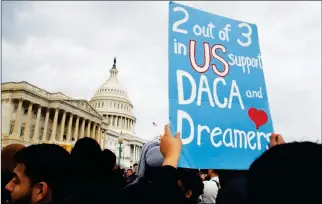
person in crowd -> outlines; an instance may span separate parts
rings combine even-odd
[[[247,204],[246,190],[247,178],[247,171],[235,170],[222,170],[220,171],[219,172],[220,188],[218,192],[216,200],[216,204]]]
[[[137,175],[137,173],[138,163],[134,163],[133,168],[133,174]]]
[[[199,175],[203,182],[204,181],[209,181],[210,179],[208,175],[208,169],[200,169],[199,171]]]
[[[186,198],[187,199],[185,199],[187,203],[198,203],[200,195],[202,195],[204,190],[204,185],[199,175],[199,172],[192,169],[180,169],[182,170],[178,171],[178,184],[183,193]]]
[[[137,171],[137,179],[130,184],[126,186],[125,191],[125,199],[127,199],[130,203],[132,198],[135,202],[143,199],[147,202],[153,200],[154,195],[153,193],[154,189],[152,184],[158,179],[160,169],[162,168],[162,163],[164,158],[160,151],[160,140],[153,140],[148,142],[143,146],[139,165]]]
[[[14,155],[14,159],[17,165],[13,171],[15,177],[4,187],[10,192],[11,200],[9,203],[16,204],[20,203],[33,204],[40,204],[63,203],[69,194],[69,187],[67,184],[70,177],[71,170],[70,165],[70,155],[64,148],[54,144],[36,144],[38,145],[33,145],[23,148]]]
[[[71,156],[73,164],[73,172],[72,182],[74,186],[73,190],[73,202],[80,203],[100,203],[104,202],[106,192],[104,190],[105,187],[102,181],[102,178],[105,173],[104,171],[103,156],[100,146],[94,138],[85,137],[80,139],[75,143],[74,147],[71,152]],[[108,168],[112,168],[112,164],[110,164]]]
[[[108,203],[118,203],[120,197],[122,196],[123,190],[126,185],[126,183],[124,177],[118,171],[120,170],[115,169],[116,165],[116,156],[113,152],[108,149],[104,149],[102,152],[102,161],[103,173],[101,177],[102,181],[100,182],[105,184],[104,188],[105,192],[104,194],[108,199]]]
[[[124,197],[126,202],[155,203],[175,203],[177,204],[194,203],[198,202],[197,198],[202,194],[203,189],[203,185],[198,173],[193,171],[189,172],[184,172],[178,173],[177,165],[180,155],[182,143],[179,133],[174,138],[170,132],[168,124],[165,128],[165,133],[160,140],[153,140],[146,143],[143,147],[138,169],[138,178],[131,184],[126,187]]]
[[[284,204],[288,203],[297,204],[315,204],[322,203],[321,197],[322,187],[321,181],[322,164],[321,165],[322,155],[322,145],[320,144],[309,142],[300,142],[284,143],[283,138],[279,135],[272,135],[271,140],[271,148],[265,152],[253,162],[249,170],[247,185],[247,195],[249,204],[273,204]]]
[[[113,152],[108,149],[104,149],[102,153],[103,157],[103,165],[105,165],[106,170],[109,171],[114,171],[116,168],[116,156]]]
[[[26,146],[19,144],[11,144],[7,146],[2,148],[1,153],[1,203],[5,203],[10,200],[10,194],[5,188],[5,187],[14,176],[13,169],[17,166],[17,162],[14,159],[14,154]]]
[[[201,202],[204,203],[211,203],[215,204],[216,202],[217,195],[220,188],[219,176],[214,169],[208,169],[208,177],[211,179],[208,181],[203,181],[204,187],[204,192],[201,197]]]
[[[136,181],[137,176],[134,174],[132,169],[127,169],[127,175],[126,173],[127,178],[126,183],[129,184],[133,182],[135,179]]]

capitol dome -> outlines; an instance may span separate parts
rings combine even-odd
[[[136,119],[132,112],[133,106],[128,96],[126,91],[122,85],[119,81],[117,77],[118,73],[116,66],[116,58],[114,58],[114,62],[113,66],[110,70],[110,76],[108,80],[100,87],[96,91],[93,97],[91,98],[90,103],[104,118],[104,119],[108,124],[111,129],[118,132],[128,133],[132,135],[135,134],[135,127]]]

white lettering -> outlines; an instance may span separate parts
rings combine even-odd
[[[223,134],[223,142],[226,147],[230,147],[235,148],[233,143],[232,130],[230,129],[226,129]],[[227,144],[226,140],[226,136],[229,132],[229,141]]]
[[[249,131],[247,135],[248,141],[248,146],[253,150],[255,150],[256,146],[256,143],[254,143],[254,147],[251,143],[252,139],[256,138],[255,137],[255,133],[251,131],[250,132]]]
[[[211,107],[214,107],[214,103],[212,97],[209,87],[208,83],[207,78],[205,75],[201,75],[200,77],[200,81],[199,86],[197,100],[197,106],[201,106],[202,96],[203,92],[206,92],[208,96],[209,104],[210,102]]]
[[[178,110],[177,113],[177,130],[178,132],[182,133],[182,125],[182,120],[185,119],[189,122],[190,130],[190,135],[186,138],[182,138],[183,136],[181,133],[181,136],[182,142],[183,145],[188,144],[192,142],[194,138],[194,124],[192,119],[189,114],[181,110]]]
[[[244,142],[244,149],[247,149],[247,137],[245,132],[244,131],[236,130],[234,129],[235,145],[237,149],[238,140],[239,142],[239,148],[243,148],[243,140]],[[239,137],[239,141],[238,139]]]
[[[210,139],[211,137],[211,142],[214,147],[220,147],[222,145],[222,141],[220,140],[218,141],[220,142],[216,143],[215,144],[214,137],[218,136],[222,134],[222,130],[218,127],[215,127],[211,132]]]
[[[228,107],[230,110],[233,102],[233,97],[237,97],[242,110],[244,110],[244,107],[241,95],[240,94],[239,89],[237,85],[235,80],[232,80],[232,83],[230,95],[228,106]]]
[[[209,68],[210,62],[210,48],[209,43],[205,42],[203,44],[204,52],[203,57],[204,55],[204,64],[201,66],[198,65],[196,61],[195,55],[196,51],[196,41],[192,40],[191,39],[189,46],[189,56],[190,62],[192,66],[197,72],[202,73],[206,72]]]
[[[219,108],[223,108],[227,107],[227,105],[228,101],[226,97],[224,97],[224,102],[222,103],[221,104],[218,98],[217,91],[217,86],[218,82],[222,82],[225,87],[226,83],[224,79],[220,77],[218,77],[214,80],[213,85],[213,90],[214,100],[216,104]]]
[[[196,96],[196,85],[195,81],[191,75],[187,72],[181,70],[177,70],[177,78],[178,96],[178,103],[181,105],[189,104],[193,102],[195,100]],[[185,77],[190,81],[191,87],[191,93],[190,98],[186,100],[184,99],[183,84],[183,77]]]
[[[207,133],[210,133],[210,130],[208,126],[204,126],[198,125],[198,129],[197,140],[197,145],[200,146],[201,144],[201,133],[204,129],[205,131],[206,129]]]

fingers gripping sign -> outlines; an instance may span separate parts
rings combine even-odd
[[[173,135],[171,133],[169,124],[165,126],[164,130],[164,134],[161,138],[160,143],[160,150],[163,155],[165,159],[163,165],[163,166],[168,165],[175,167],[177,167],[178,162],[180,155],[182,146],[182,142],[180,137],[180,133],[177,133],[174,138]]]
[[[280,134],[273,133],[271,136],[270,141],[270,147],[273,147],[277,145],[284,144],[285,142],[283,138]]]

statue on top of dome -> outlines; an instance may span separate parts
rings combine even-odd
[[[114,57],[114,61],[113,68],[116,68],[116,57]]]

